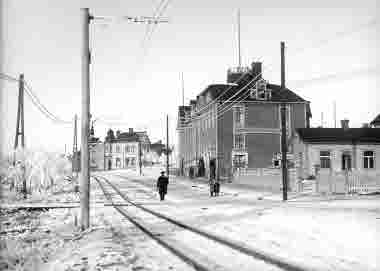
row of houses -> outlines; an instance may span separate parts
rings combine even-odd
[[[380,157],[380,115],[371,122],[370,126],[362,128],[349,128],[346,120],[342,122],[344,128],[310,128],[311,113],[310,102],[304,99],[286,87],[268,82],[262,76],[262,63],[254,61],[250,67],[240,67],[227,70],[227,82],[223,84],[213,84],[206,87],[189,105],[179,106],[177,127],[178,139],[178,164],[182,175],[191,175],[195,169],[197,176],[230,176],[239,169],[279,168],[281,164],[281,107],[286,106],[286,131],[290,165],[301,167],[300,174],[305,176],[313,173],[316,168],[340,170],[355,168],[370,170],[380,170],[380,162],[376,162],[376,157]]]

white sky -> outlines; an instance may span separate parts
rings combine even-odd
[[[145,25],[126,22],[103,26],[99,23],[91,26],[91,42],[93,49],[91,89],[91,111],[94,116],[122,122],[127,124],[111,128],[125,130],[131,127],[147,127],[152,141],[165,138],[165,114],[170,114],[170,138],[175,137],[175,125],[178,105],[182,102],[180,72],[184,72],[186,104],[209,84],[225,82],[227,68],[237,65],[236,18],[237,7],[241,7],[241,32],[242,56],[244,65],[260,58],[264,67],[264,77],[272,83],[280,83],[280,40],[286,41],[287,86],[310,102],[313,115],[312,124],[319,125],[324,111],[324,125],[333,127],[333,100],[337,101],[337,119],[349,118],[351,127],[359,127],[364,122],[369,122],[380,112],[379,77],[379,9],[375,0],[349,1],[311,1],[299,0],[277,1],[273,0],[259,1],[237,0],[233,1],[211,0],[176,1],[172,0],[163,16],[170,18],[170,23],[158,25],[153,34],[146,57],[142,59],[143,51],[141,45],[146,29]],[[62,119],[71,120],[75,113],[80,114],[81,91],[80,56],[81,35],[80,20],[80,7],[89,7],[92,15],[126,16],[152,15],[154,8],[161,0],[58,1],[46,0],[3,0],[3,7],[1,15],[2,41],[0,56],[2,71],[16,77],[23,72],[27,81],[45,106]],[[37,110],[25,96],[25,121],[26,143],[29,147],[63,151],[66,143],[68,149],[72,148],[73,128],[52,123]],[[0,85],[2,93],[1,116],[2,124],[1,135],[4,151],[13,147],[16,124],[17,100],[17,84],[1,81]],[[99,124],[95,127],[96,136],[104,138],[107,127]],[[304,48],[303,53],[295,54],[298,48]],[[364,26],[373,19],[377,24]]]

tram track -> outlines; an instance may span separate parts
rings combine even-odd
[[[192,248],[180,246],[177,240],[172,239],[168,234],[158,233],[151,229],[153,225],[149,225],[128,212],[124,208],[125,204],[114,204],[113,196],[117,195],[126,202],[128,208],[135,207],[144,212],[170,223],[171,227],[175,226],[191,232],[216,243],[222,245],[256,260],[277,268],[288,271],[308,271],[314,270],[299,263],[296,263],[275,255],[250,247],[243,243],[225,237],[219,236],[211,232],[193,226],[173,218],[147,207],[140,203],[136,203],[104,176],[93,176],[99,185],[105,197],[116,210],[124,217],[143,232],[184,261],[193,267],[197,270],[205,271],[212,270],[218,271],[221,270],[230,270],[212,261],[205,256],[199,253]],[[112,193],[106,187],[106,186],[111,187]]]

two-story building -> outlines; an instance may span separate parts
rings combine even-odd
[[[289,138],[296,128],[304,128],[309,127],[309,120],[311,116],[310,103],[299,96],[289,89],[268,82],[262,78],[262,63],[254,62],[251,67],[231,69],[227,71],[227,84],[211,84],[197,96],[195,100],[191,100],[189,106],[179,106],[177,127],[178,135],[178,163],[183,173],[188,175],[190,167],[195,167],[199,176],[211,174],[229,175],[237,168],[263,168],[276,166],[278,154],[281,148],[281,105],[286,106],[287,133]]]
[[[104,155],[105,159],[105,168],[108,170],[114,169],[129,168],[135,168],[137,169],[148,159],[150,150],[150,141],[146,131],[142,132],[136,132],[131,128],[129,128],[130,131],[122,133],[121,131],[117,131],[115,135],[112,129],[108,130],[104,145],[105,145],[105,151]]]

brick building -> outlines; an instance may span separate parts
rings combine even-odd
[[[217,174],[224,176],[231,174],[237,168],[261,168],[278,166],[277,160],[281,145],[281,132],[280,105],[286,103],[287,133],[289,138],[297,128],[309,127],[309,120],[311,116],[310,103],[287,88],[282,89],[281,86],[267,82],[261,76],[262,63],[254,62],[250,67],[229,69],[227,73],[227,84],[211,84],[197,96],[195,100],[191,100],[189,105],[179,107],[177,128],[178,136],[178,164],[183,174],[192,174],[190,168],[195,168],[196,174],[205,176]]]
[[[130,127],[129,130],[130,131],[122,133],[121,131],[117,131],[115,135],[112,129],[108,130],[104,145],[105,151],[104,153],[105,167],[108,170],[114,169],[129,168],[134,168],[138,169],[143,162],[148,160],[150,149],[150,141],[148,136],[146,132],[136,132]]]

